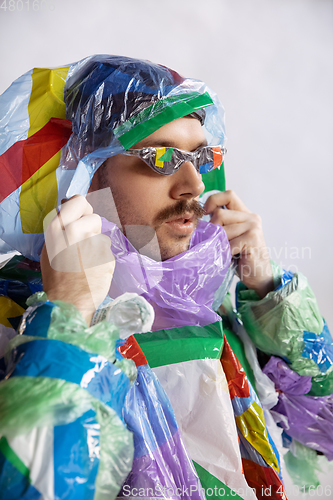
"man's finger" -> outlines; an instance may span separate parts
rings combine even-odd
[[[235,192],[231,190],[227,190],[219,193],[214,194],[208,198],[204,206],[206,213],[209,214],[215,210],[218,207],[226,206],[228,209],[233,210],[249,213],[251,212],[240,199],[235,193]]]
[[[230,240],[229,239],[231,254],[232,256],[239,255],[240,253],[240,257],[244,252],[244,251],[247,247],[246,235],[244,234],[241,235]]]

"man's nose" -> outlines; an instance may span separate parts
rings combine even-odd
[[[175,199],[190,199],[198,197],[205,189],[201,174],[197,171],[192,162],[188,161],[183,163],[181,167],[175,173],[170,176],[172,180],[171,193],[171,197]]]

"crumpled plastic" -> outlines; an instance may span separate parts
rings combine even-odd
[[[216,290],[220,287],[228,270],[231,256],[229,243],[225,231],[219,226],[200,221],[191,239],[188,250],[165,261],[156,261],[145,255],[140,254],[131,244],[116,225],[102,218],[102,232],[111,238],[111,249],[116,259],[116,265],[109,293],[110,297],[117,297],[125,292],[136,293],[143,296],[153,307],[155,312],[155,317],[152,330],[194,325],[203,326],[219,321],[220,317],[211,309]]]
[[[0,142],[0,170],[3,181],[0,187],[0,237],[10,246],[30,258],[38,261],[44,241],[43,232],[43,218],[59,205],[62,198],[79,194],[86,195],[93,175],[99,166],[108,158],[122,152],[170,121],[194,113],[204,122],[203,128],[209,145],[223,145],[225,141],[224,111],[216,95],[201,81],[182,77],[174,71],[151,62],[117,56],[95,55],[68,66],[54,69],[35,69],[20,77],[0,98],[1,119]],[[220,174],[216,168],[213,177]],[[222,166],[220,175],[224,178]],[[22,161],[22,147],[24,152]]]
[[[333,396],[317,397],[305,396],[311,386],[311,377],[307,376],[302,376],[293,371],[283,360],[272,356],[267,364],[264,366],[263,371],[275,384],[275,388],[279,393],[279,399],[277,404],[272,410],[282,416],[280,424],[287,434],[302,444],[308,447],[321,452],[326,455],[329,460],[333,460],[333,438],[332,434],[333,418]]]
[[[29,283],[30,281],[42,283],[41,277],[40,262],[32,261],[26,258],[22,255],[14,255],[6,262],[2,264],[0,271],[0,275],[1,279],[6,280],[17,280],[23,283]]]
[[[238,498],[256,498],[247,484],[243,473],[237,433],[235,427],[235,421],[226,378],[220,360],[223,343],[223,334],[220,322],[206,327],[188,327],[164,330],[135,336],[155,374],[156,374],[170,401],[175,414],[190,456],[194,463],[203,488],[209,493],[214,487],[221,488],[220,495],[234,496]],[[169,453],[176,449],[170,439],[170,445],[166,449]]]
[[[235,315],[233,323],[233,330],[239,336],[243,343],[246,356],[252,369],[255,379],[255,387],[257,391],[261,405],[265,409],[269,409],[276,405],[279,396],[275,390],[274,384],[264,372],[262,371],[258,361],[255,347],[238,317]]]
[[[109,500],[118,496],[122,484],[125,497],[136,488],[143,487],[149,496],[150,487],[161,498],[178,498],[181,490],[182,497],[203,500],[200,481],[186,450],[170,403],[155,375],[147,364],[139,347],[135,342],[139,356],[130,351],[126,360],[115,349],[117,343],[117,328],[104,320],[87,329],[80,314],[72,304],[47,302],[45,293],[37,293],[29,299],[29,306],[22,319],[19,335],[9,343],[8,350],[11,355],[11,377],[0,385],[0,402],[2,406],[0,417],[0,430],[8,440],[8,446],[20,456],[19,449],[27,449],[32,461],[31,466],[41,476],[37,462],[43,456],[46,463],[52,463],[46,450],[51,449],[50,438],[54,444],[54,472],[50,477],[50,467],[42,473],[46,481],[34,480],[24,485],[46,495],[46,482],[59,500],[79,495],[88,499]],[[8,468],[0,472],[0,481],[12,482],[16,475]],[[80,383],[73,383],[77,370],[81,370]],[[134,436],[135,452],[133,464],[132,432]],[[111,369],[113,379],[102,373]],[[142,297],[134,296],[135,300],[146,301]],[[86,372],[86,363],[93,367]],[[132,358],[139,364],[136,370]],[[135,380],[129,391],[129,381]]]
[[[293,438],[289,451],[284,456],[285,463],[289,474],[294,484],[297,485],[307,491],[311,488],[313,489],[319,486],[320,482],[316,473],[321,471],[317,453],[313,450],[304,446],[295,440]]]
[[[253,290],[247,290],[243,284],[239,283],[237,287],[237,308],[247,332],[257,348],[268,354],[277,355],[286,360],[290,363],[291,368],[301,375],[326,378],[333,368],[333,345],[331,336],[319,310],[315,296],[306,279],[301,273],[295,273],[291,278],[288,273],[287,279],[283,281],[284,285],[269,293],[261,301]]]
[[[84,430],[91,421],[92,415],[97,415],[93,422],[95,430],[95,440],[88,442],[89,431],[86,435],[86,443],[75,441],[71,443],[72,450],[68,447],[63,456],[63,460],[55,474],[62,476],[61,469],[62,467],[67,484],[67,496],[74,483],[79,488],[90,487],[85,466],[78,470],[80,464],[85,457],[85,448],[89,445],[90,461],[100,457],[98,473],[95,484],[96,498],[104,499],[115,498],[123,481],[131,467],[133,452],[133,445],[131,433],[127,431],[119,418],[113,410],[99,401],[77,385],[54,379],[24,377],[24,379],[14,377],[0,383],[0,400],[1,406],[0,429],[2,435],[7,437],[9,444],[14,437],[21,436],[29,433],[32,429],[53,426],[61,427],[72,423],[78,423]],[[2,484],[10,484],[15,480],[15,476],[7,477],[0,471],[0,479]],[[44,442],[45,447],[51,447],[51,442]],[[34,455],[33,460],[39,460],[39,455]],[[66,430],[62,438],[66,440]],[[75,452],[80,445],[80,453]],[[70,456],[75,463],[70,464]],[[62,498],[71,498],[70,495]],[[19,406],[16,401],[21,401]],[[30,446],[26,441],[25,446]]]
[[[134,497],[139,495],[144,490],[146,499],[159,497],[166,500],[188,499],[203,500],[205,497],[201,490],[201,485],[191,459],[188,454],[171,404],[158,379],[147,363],[143,354],[134,337],[130,337],[121,349],[122,354],[126,352],[137,361],[137,380],[127,395],[124,408],[124,418],[128,427],[133,433],[135,450],[132,469],[123,486],[119,496],[126,497],[133,493]]]
[[[0,434],[6,438],[10,447],[14,447],[20,461],[20,450],[25,450],[25,456],[30,453],[29,471],[38,470],[38,460],[54,447],[53,469],[47,468],[47,483],[55,487],[54,496],[69,499],[80,493],[82,497],[104,500],[116,497],[122,484],[131,468],[133,457],[133,435],[126,429],[122,417],[122,410],[127,392],[136,376],[136,370],[132,361],[123,359],[116,349],[117,330],[105,321],[88,329],[79,313],[73,314],[74,305],[61,303],[55,304],[42,301],[44,295],[38,294],[29,300],[31,305],[24,314],[19,334],[7,346],[9,360],[6,380],[0,382]],[[10,488],[18,486],[25,488],[22,476],[3,466],[0,472],[0,482]],[[44,437],[39,436],[38,453],[34,452],[33,429],[51,428],[51,433]],[[40,479],[40,474],[33,474],[29,484],[42,494],[46,485]]]
[[[107,358],[112,364],[116,359],[116,343],[119,337],[117,328],[113,325],[101,322],[88,329],[81,314],[74,305],[60,301],[48,302],[45,292],[40,292],[30,297],[27,302],[29,308],[24,312],[20,326],[18,330],[19,335],[12,340],[7,349],[9,352],[15,347],[33,337],[60,340],[79,347],[84,350],[100,354]],[[133,374],[127,373],[132,381],[133,379]]]
[[[322,375],[317,375],[312,378],[312,384],[311,389],[307,395],[314,396],[327,396],[333,392],[333,369],[331,369]]]

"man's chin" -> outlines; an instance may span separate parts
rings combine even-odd
[[[150,226],[138,225],[129,226],[125,226],[126,230],[125,235],[127,238],[141,255],[144,255],[156,261],[165,261],[188,250],[190,241],[193,233],[191,234],[180,236],[171,236],[168,234],[160,234],[160,230],[155,231]]]
[[[165,261],[182,253],[188,250],[189,246],[189,242],[186,244],[182,243],[182,244],[171,245],[167,245],[160,247],[156,248],[155,246],[149,245],[145,247],[139,249],[138,252],[142,255],[144,255],[158,262]]]

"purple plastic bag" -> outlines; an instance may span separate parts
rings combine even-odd
[[[275,387],[279,394],[278,404],[272,410],[285,417],[279,422],[287,434],[298,441],[302,444],[325,454],[329,460],[333,460],[333,395],[322,397],[314,397],[305,395],[311,389],[311,377],[302,376],[291,370],[283,360],[272,356],[262,371],[275,383]]]
[[[186,326],[204,326],[220,320],[219,316],[211,309],[215,292],[222,283],[228,269],[231,258],[229,242],[225,232],[222,227],[200,220],[191,240],[189,250],[165,261],[156,261],[138,252],[131,244],[116,225],[102,218],[102,232],[111,237],[111,249],[116,258],[116,264],[109,294],[113,299],[125,292],[132,292],[140,294],[151,303],[155,311],[155,318],[152,330],[156,330]]]
[[[124,418],[128,427],[133,433],[135,453],[132,469],[123,486],[122,491],[119,496],[124,497],[128,496],[131,492],[141,496],[143,491],[146,498],[157,498],[172,500],[204,500],[205,496],[202,492],[200,482],[191,460],[188,455],[170,403],[156,376],[148,365],[140,365],[138,369],[137,380],[127,395],[124,410]]]

